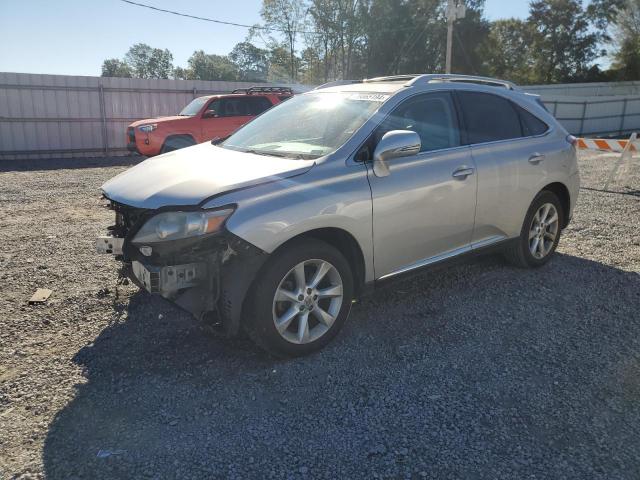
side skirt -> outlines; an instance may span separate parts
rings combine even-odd
[[[516,238],[504,239],[485,245],[480,244],[474,248],[464,250],[459,253],[454,253],[451,255],[445,254],[441,260],[436,257],[424,265],[413,268],[404,268],[395,273],[390,274],[368,283],[363,287],[361,296],[366,296],[371,294],[381,288],[385,288],[399,282],[418,276],[467,262],[471,259],[479,256],[498,253],[514,243],[518,242],[520,238]]]

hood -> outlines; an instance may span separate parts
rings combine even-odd
[[[168,116],[164,117],[152,118],[140,120],[134,122],[129,125],[131,127],[137,127],[142,125],[151,124],[158,124],[168,122],[183,120],[193,118],[188,116]]]
[[[239,152],[218,147],[207,142],[148,159],[111,179],[101,187],[105,196],[111,200],[134,207],[149,209],[155,209],[167,206],[195,206],[212,196],[242,187],[252,186],[270,181],[286,178],[306,172],[315,164],[314,160],[294,160]]]

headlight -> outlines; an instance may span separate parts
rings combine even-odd
[[[168,212],[157,214],[145,223],[135,236],[133,240],[134,243],[152,243],[189,238],[211,233],[218,232],[222,227],[225,221],[234,211],[231,207],[222,210],[202,211],[186,211]]]
[[[157,124],[146,124],[148,125],[143,125],[138,127],[138,128],[140,131],[148,133],[153,131],[157,128]]]

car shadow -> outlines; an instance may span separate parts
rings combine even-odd
[[[163,300],[140,292],[113,308],[122,310],[122,319],[103,330],[93,343],[78,351],[73,361],[84,370],[87,382],[77,386],[76,396],[57,414],[48,431],[43,456],[46,479],[87,478],[282,478],[314,472],[324,477],[326,467],[343,479],[354,471],[369,479],[375,471],[403,477],[415,467],[432,478],[474,476],[478,464],[499,473],[501,463],[513,458],[522,469],[514,477],[538,471],[534,459],[543,457],[557,463],[560,477],[567,464],[586,475],[595,455],[612,478],[625,467],[625,453],[638,446],[638,437],[631,433],[640,416],[640,385],[632,374],[640,365],[635,347],[640,336],[640,275],[577,257],[558,254],[549,265],[537,270],[518,270],[491,256],[395,284],[354,305],[350,320],[333,343],[317,354],[293,360],[276,360],[262,353],[247,340],[225,340]]]
[[[41,171],[67,169],[75,169],[98,168],[120,166],[131,166],[141,162],[147,158],[139,155],[131,155],[127,156],[86,158],[38,159],[0,160],[0,173],[4,172],[33,171]]]

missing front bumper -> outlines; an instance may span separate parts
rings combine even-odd
[[[226,231],[218,234],[173,241],[162,242],[148,246],[134,245],[127,239],[135,235],[136,230],[153,212],[143,209],[131,207],[111,201],[111,207],[116,213],[116,223],[108,229],[112,236],[99,237],[96,244],[99,253],[116,255],[116,259],[122,262],[120,277],[127,277],[140,288],[150,293],[162,296],[193,315],[197,319],[212,317],[229,337],[239,334],[243,303],[252,283],[268,255],[253,245]]]

